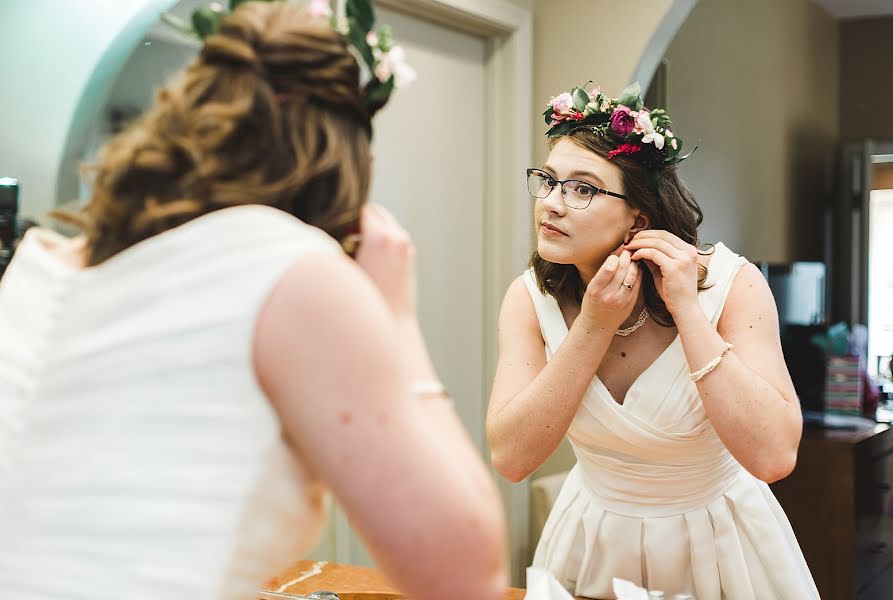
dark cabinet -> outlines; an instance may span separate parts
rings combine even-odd
[[[789,518],[823,600],[888,600],[893,598],[893,473],[893,432],[888,425],[867,425],[854,430],[805,429],[800,446],[797,465],[790,477],[771,485],[772,489]]]

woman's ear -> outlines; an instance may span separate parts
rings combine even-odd
[[[635,235],[639,232],[650,228],[650,220],[646,214],[640,212],[636,216],[633,224],[627,234],[626,243],[629,243]]]
[[[648,216],[640,212],[636,217],[633,226],[630,231],[634,234],[640,231],[646,230],[650,228],[650,220]]]

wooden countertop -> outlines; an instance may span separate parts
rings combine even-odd
[[[371,568],[334,563],[307,561],[300,561],[269,582],[263,589],[270,591],[280,591],[302,595],[322,590],[332,591],[342,596],[342,600],[398,600],[405,599],[387,579],[381,571]],[[524,600],[525,590],[511,587],[506,592],[505,600]]]

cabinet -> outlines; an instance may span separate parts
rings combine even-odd
[[[893,450],[893,430],[886,424],[867,424],[852,430],[805,429],[800,445],[797,464],[791,476],[770,486],[788,516],[822,598],[826,600],[888,600],[893,597]]]

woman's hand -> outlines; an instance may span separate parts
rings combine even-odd
[[[361,221],[362,242],[356,256],[356,261],[375,283],[395,317],[415,317],[416,311],[417,285],[415,267],[415,248],[408,233],[387,210],[380,206],[371,203],[364,206]]]
[[[609,256],[589,283],[583,297],[580,316],[587,323],[593,324],[598,328],[614,331],[628,318],[634,307],[639,294],[641,279],[640,267],[631,260],[632,256],[628,250],[622,250],[619,256],[613,254]]]
[[[683,241],[673,234],[662,230],[644,230],[635,235],[625,248],[632,253],[632,261],[643,261],[652,273],[656,288],[671,314],[675,316],[694,306],[698,306],[698,250],[693,246]]]

